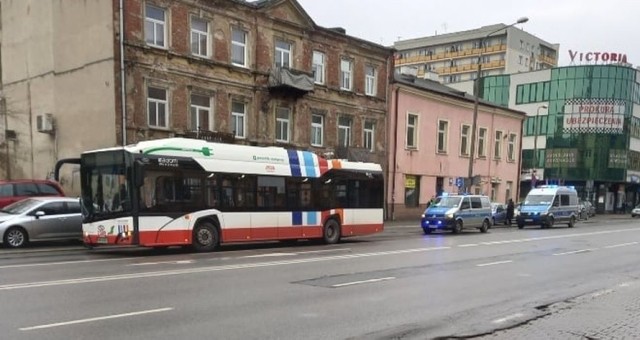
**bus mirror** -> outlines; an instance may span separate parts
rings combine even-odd
[[[135,163],[134,161],[134,185],[137,187],[144,185],[144,171],[143,166],[140,162],[136,161]]]

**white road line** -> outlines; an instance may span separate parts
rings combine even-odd
[[[145,266],[150,265],[169,264],[191,264],[196,262],[193,260],[180,260],[178,261],[172,261],[152,262],[146,262],[129,264],[128,266]]]
[[[358,281],[356,281],[344,283],[332,285],[332,287],[341,287],[354,285],[361,284],[372,283],[390,280],[396,279],[396,277],[385,277],[383,278],[373,279]]]
[[[163,312],[172,310],[174,309],[171,307],[156,309],[134,312],[97,317],[56,323],[29,327],[19,328],[19,330],[24,331],[28,331],[42,329],[64,326],[83,323],[92,322],[125,317],[141,315],[155,313]]]
[[[463,245],[458,245],[458,247],[475,247],[480,245],[478,244],[461,244]]]
[[[594,251],[592,250],[596,250],[599,248],[591,248],[589,249],[585,249],[573,251],[560,253],[553,254],[553,256],[558,256],[575,254],[587,252]]]
[[[127,257],[125,258],[119,258],[103,259],[89,260],[67,261],[58,262],[40,263],[24,264],[8,265],[0,266],[0,269],[18,268],[35,267],[41,266],[62,265],[72,264],[89,263],[105,262],[116,261],[121,261],[126,260],[139,259],[139,257]]]
[[[491,321],[494,323],[503,323],[510,320],[522,317],[525,316],[521,313],[517,313],[498,319]]]
[[[598,291],[591,294],[592,299],[593,298],[597,297],[611,293],[615,292],[614,291],[613,289],[603,289],[605,290]]]
[[[625,243],[613,245],[607,246],[603,248],[607,249],[610,249],[620,247],[635,245],[639,243],[640,242],[628,242],[630,243]]]
[[[297,255],[295,254],[297,253],[266,253],[268,254],[264,254],[252,255],[244,256],[241,258],[253,258],[272,257],[293,256]]]
[[[202,267],[139,273],[125,274],[106,276],[59,280],[0,285],[0,291],[65,285],[124,280],[192,274],[210,272],[232,270],[256,268],[297,264],[341,260],[363,258],[387,255],[393,255],[425,252],[449,249],[451,247],[433,247],[429,248],[420,248],[370,253],[340,255],[321,257],[264,262],[219,266]]]
[[[296,252],[296,254],[300,255],[318,253],[336,252],[343,251],[350,251],[353,249],[349,248],[336,248],[334,249],[330,249],[318,250],[310,251]]]
[[[488,263],[480,264],[475,265],[479,267],[480,267],[496,265],[501,264],[511,263],[514,261],[510,260],[506,260],[504,261],[500,261]]]

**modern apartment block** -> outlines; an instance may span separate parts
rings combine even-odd
[[[237,0],[202,1],[196,0],[90,0],[12,1],[2,0],[0,41],[2,74],[2,103],[0,115],[0,178],[43,178],[49,175],[58,159],[77,156],[84,150],[128,144],[143,140],[175,136],[202,137],[250,145],[274,145],[311,151],[327,156],[385,163],[388,74],[393,61],[392,49],[347,35],[344,30],[318,27],[296,0],[268,0],[253,2]],[[67,190],[77,191],[78,182],[73,173],[63,173],[61,181]]]
[[[640,203],[640,70],[623,63],[559,67],[539,71],[483,78],[480,92],[483,99],[491,101],[499,105],[526,112],[527,116],[523,130],[522,168],[520,181],[522,197],[533,186],[544,183],[572,185],[576,188],[581,198],[590,200],[600,212],[620,211],[622,207],[631,207]]]
[[[453,83],[475,79],[477,75],[478,60],[481,56],[482,76],[508,74],[552,68],[557,66],[559,45],[547,42],[519,28],[502,24],[496,24],[475,29],[426,37],[398,41],[393,45],[397,51],[395,67],[413,67],[417,69],[418,76],[423,77],[437,76],[442,83]]]

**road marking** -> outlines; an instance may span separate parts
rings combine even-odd
[[[295,253],[265,253],[267,254],[263,254],[253,255],[243,256],[243,258],[253,258],[272,257],[292,256],[298,255]]]
[[[145,266],[150,265],[169,264],[191,264],[196,262],[193,260],[180,260],[178,261],[172,261],[152,262],[146,262],[129,264],[128,266]]]
[[[620,247],[635,245],[639,243],[640,242],[628,242],[630,243],[625,243],[613,245],[604,247],[606,249],[610,249]]]
[[[163,312],[173,310],[170,306],[166,308],[162,308],[142,311],[120,314],[110,315],[99,317],[69,321],[43,325],[20,328],[18,330],[24,331],[28,331],[42,329],[64,326],[83,323],[113,319],[132,316]]]
[[[504,261],[500,261],[488,263],[480,264],[475,265],[479,267],[480,267],[496,265],[501,264],[511,263],[514,261],[510,260],[506,260]]]
[[[498,319],[491,321],[494,323],[503,323],[510,320],[522,317],[525,315],[521,313],[517,313]]]
[[[553,254],[553,256],[559,256],[566,255],[577,254],[581,253],[590,252],[594,250],[597,250],[597,248],[593,248],[589,249],[585,249],[573,251],[560,253]]]
[[[54,286],[102,282],[121,280],[127,280],[145,278],[193,274],[210,272],[256,268],[298,264],[362,258],[390,255],[427,252],[440,250],[451,249],[450,247],[432,247],[430,248],[421,248],[379,252],[369,253],[340,255],[321,257],[264,262],[218,266],[201,267],[197,268],[179,269],[161,271],[125,274],[106,276],[59,280],[21,283],[0,285],[0,291]]]
[[[300,252],[282,253],[270,253],[254,255],[243,256],[242,258],[252,258],[271,257],[290,256],[310,254],[318,253],[339,252],[347,251],[351,251],[351,248],[339,248],[335,249],[329,249],[309,251]]]
[[[478,244],[461,244],[463,245],[458,245],[458,247],[475,247],[480,245]]]
[[[591,294],[591,297],[594,298],[611,293],[615,292],[614,291],[613,289],[603,289],[605,290],[598,291]]]
[[[344,283],[332,285],[332,287],[341,287],[354,285],[361,284],[372,283],[390,280],[396,279],[396,277],[385,277],[383,278],[373,279],[358,281],[356,281]]]
[[[58,262],[42,263],[23,264],[9,265],[0,266],[0,269],[18,268],[29,267],[47,266],[56,265],[76,264],[83,263],[95,263],[99,262],[118,261],[137,259],[140,257],[127,257],[125,258],[117,258],[105,259],[89,260],[67,261]]]

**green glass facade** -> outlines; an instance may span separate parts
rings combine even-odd
[[[638,71],[631,67],[616,65],[589,65],[561,67],[552,69],[550,79],[545,81],[515,84],[515,110],[520,105],[537,103],[548,106],[540,116],[528,116],[523,125],[523,136],[543,135],[546,140],[546,148],[537,150],[537,156],[534,158],[534,150],[522,150],[522,169],[544,169],[544,178],[567,183],[574,182],[578,186],[588,181],[610,184],[616,183],[625,184],[628,180],[628,171],[640,171],[640,153],[629,149],[631,138],[640,138],[640,119],[633,117],[633,104],[640,104],[640,85],[637,78]],[[509,91],[502,86],[511,82],[503,78],[511,76],[498,76],[482,78],[481,95],[483,99],[502,105],[509,104]]]

